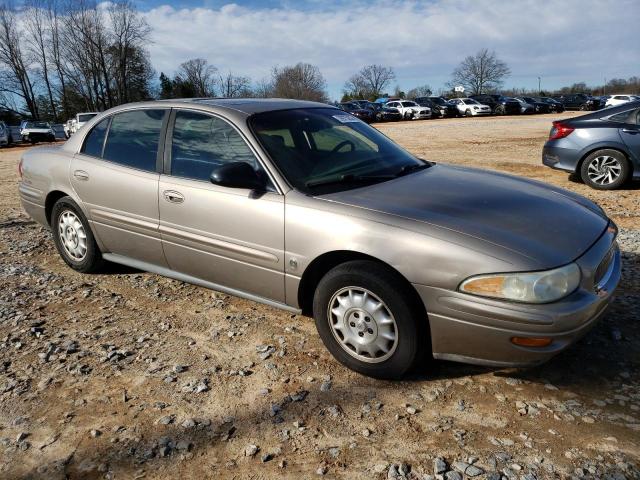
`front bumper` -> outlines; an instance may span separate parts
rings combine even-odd
[[[604,314],[620,281],[621,269],[620,253],[615,244],[615,233],[607,231],[591,248],[576,261],[582,272],[581,286],[573,293],[558,302],[536,305],[498,301],[440,288],[414,285],[422,299],[428,312],[434,358],[491,366],[529,366],[543,363],[568,347],[588,332]],[[516,346],[511,341],[511,337],[546,337],[552,339],[552,343],[546,347],[539,348]],[[598,281],[594,280],[598,267],[611,248],[615,249],[609,269]]]

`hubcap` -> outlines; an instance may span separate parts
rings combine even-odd
[[[621,173],[622,167],[620,163],[616,158],[609,156],[599,156],[591,161],[588,167],[588,175],[591,181],[600,185],[608,185],[616,181],[619,177]]]
[[[339,345],[351,356],[361,361],[369,363],[377,363],[387,360],[394,352],[397,346],[398,338],[396,322],[391,312],[384,302],[371,292],[363,288],[357,287],[345,287],[334,294],[329,303],[328,318],[332,333]]]
[[[81,261],[85,258],[87,251],[87,239],[85,230],[80,220],[76,214],[69,210],[65,210],[59,217],[58,227],[59,237],[62,245],[66,253],[75,261]]]

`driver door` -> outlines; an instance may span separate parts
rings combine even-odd
[[[185,110],[173,110],[168,133],[164,173],[160,176],[159,191],[160,230],[165,256],[172,270],[236,290],[284,303],[284,199],[270,182],[266,192],[257,193],[247,189],[229,188],[212,184],[209,180],[212,169],[227,162],[247,162],[260,174],[266,175],[258,159],[237,129],[221,118],[208,113]]]

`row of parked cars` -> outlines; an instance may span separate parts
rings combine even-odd
[[[0,146],[6,146],[18,143],[29,143],[34,144],[40,142],[53,142],[59,139],[67,139],[81,128],[88,121],[98,114],[97,112],[88,112],[86,113],[79,113],[72,119],[63,124],[53,124],[49,122],[41,121],[22,121],[19,126],[9,126],[4,121],[0,121]]]
[[[367,100],[354,100],[339,104],[339,108],[355,116],[368,123],[385,121],[468,116],[529,114],[544,113],[557,113],[572,109],[573,110],[593,111],[635,100],[640,97],[632,95],[613,95],[601,97],[595,97],[580,93],[552,97],[533,97],[529,96],[513,97],[508,97],[498,94],[491,94],[473,95],[469,97],[448,99],[440,96],[419,97],[414,99],[382,98],[373,103]]]

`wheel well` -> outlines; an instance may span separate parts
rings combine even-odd
[[[45,202],[45,212],[47,224],[51,225],[51,216],[53,207],[58,200],[63,197],[67,196],[67,194],[61,191],[51,191],[47,196]]]
[[[602,147],[595,148],[584,154],[578,163],[576,167],[575,173],[579,175],[581,171],[584,162],[588,156],[600,150],[613,150],[618,152],[622,154],[625,158],[630,169],[630,176],[633,174],[634,168],[633,162],[631,162],[629,156],[626,152],[619,148],[615,147],[606,147],[600,146]]]
[[[304,272],[301,279],[298,290],[298,302],[302,311],[303,315],[312,316],[313,302],[314,293],[318,284],[325,274],[339,265],[350,261],[359,260],[366,260],[378,263],[391,271],[398,276],[400,282],[405,285],[402,285],[411,296],[416,308],[423,314],[423,318],[427,318],[426,310],[422,301],[418,293],[410,282],[397,270],[390,265],[374,257],[359,252],[351,251],[333,251],[324,254],[314,259]]]

